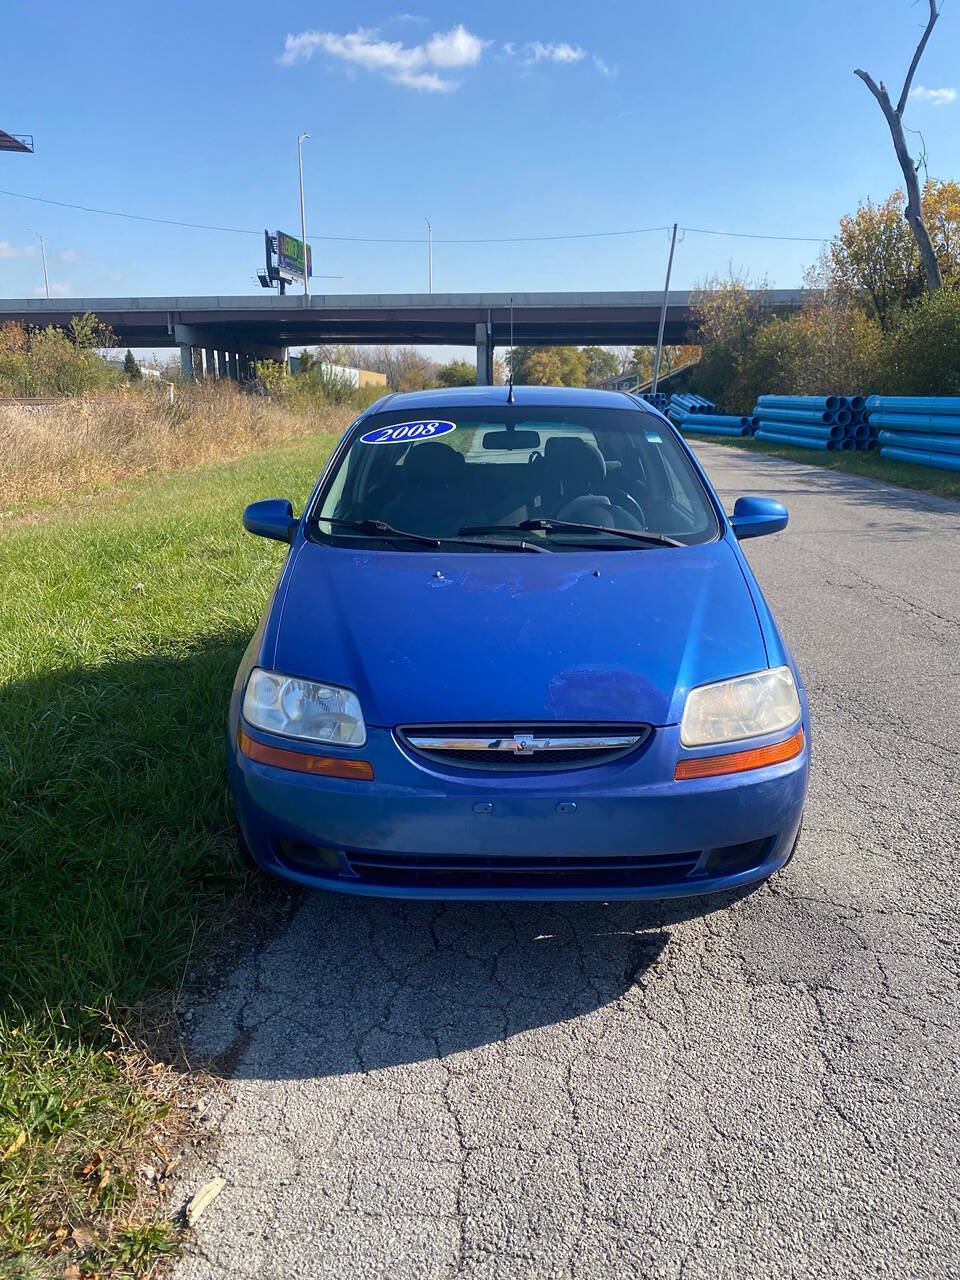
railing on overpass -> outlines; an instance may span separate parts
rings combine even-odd
[[[644,376],[635,371],[606,379],[599,383],[598,387],[602,389],[628,391],[632,393],[641,394],[650,390],[652,386],[652,378]],[[672,381],[679,379],[692,371],[697,365],[698,361],[692,361],[661,375],[658,381],[659,389],[666,389]]]

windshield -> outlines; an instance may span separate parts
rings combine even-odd
[[[720,533],[716,515],[697,473],[667,427],[649,413],[628,409],[503,406],[445,408],[434,417],[401,411],[373,414],[359,423],[348,447],[319,494],[309,518],[313,534],[339,543],[373,539],[385,547],[406,549],[447,538],[463,549],[494,550],[526,543],[557,550],[602,546],[620,550],[712,540]]]

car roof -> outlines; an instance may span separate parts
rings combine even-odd
[[[380,400],[373,408],[377,410],[412,411],[450,406],[502,406],[507,402],[508,386],[469,385],[410,392],[400,392]],[[567,406],[605,408],[645,408],[625,392],[583,388],[515,385],[513,389],[513,403],[522,406]]]

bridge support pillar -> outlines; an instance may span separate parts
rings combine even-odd
[[[492,385],[494,381],[494,348],[492,334],[492,327],[489,321],[476,324],[476,385]]]
[[[227,360],[227,353],[219,350],[215,353],[216,357],[216,369],[218,381],[228,379],[229,375]]]
[[[215,353],[214,349],[208,347],[204,349],[204,376],[206,380],[212,381],[216,381],[216,372]]]
[[[189,381],[195,381],[194,353],[193,348],[190,344],[180,344],[181,368],[181,374],[184,380]]]
[[[239,382],[239,370],[237,353],[231,352],[227,354],[228,368],[228,376],[235,382]]]

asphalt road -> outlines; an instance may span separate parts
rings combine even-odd
[[[231,1103],[183,1192],[220,1173],[228,1185],[202,1218],[175,1279],[530,1277],[776,1278],[785,1277],[960,1277],[960,1187],[958,897],[960,728],[960,505],[733,449],[697,447],[728,507],[744,491],[782,497],[792,512],[787,533],[747,544],[751,560],[804,672],[813,713],[815,765],[802,846],[791,866],[765,886],[740,898],[651,905],[418,905],[306,896],[288,928],[194,1010],[194,1051],[226,1054],[234,1064]]]

